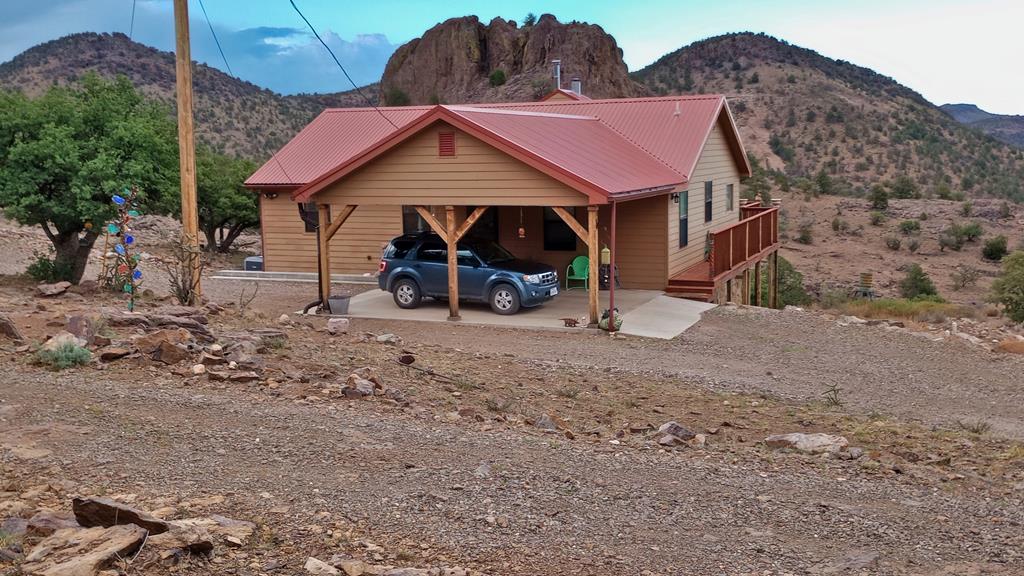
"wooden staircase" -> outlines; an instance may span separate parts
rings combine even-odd
[[[712,301],[716,284],[710,276],[710,265],[706,261],[700,263],[669,279],[668,284],[665,290],[666,295],[706,302]]]

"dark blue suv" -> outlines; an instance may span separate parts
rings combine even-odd
[[[540,305],[559,293],[557,271],[551,266],[541,263],[519,260],[493,240],[467,238],[457,244],[459,298],[489,303],[494,312],[505,315],[516,313],[520,308]],[[417,308],[424,296],[444,299],[448,297],[447,245],[434,233],[424,232],[397,237],[389,243],[380,262],[379,288],[392,292],[395,303],[402,308]]]

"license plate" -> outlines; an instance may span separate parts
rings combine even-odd
[[[549,294],[550,296],[554,296],[558,294],[558,288],[556,287],[552,288],[551,287]]]

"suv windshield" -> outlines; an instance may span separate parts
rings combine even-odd
[[[484,263],[489,264],[511,261],[516,258],[503,247],[495,242],[491,241],[474,241],[471,246],[478,256]]]

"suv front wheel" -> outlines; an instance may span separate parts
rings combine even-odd
[[[417,283],[410,278],[402,278],[397,281],[393,287],[393,299],[397,306],[404,309],[411,309],[416,308],[420,305],[422,298],[421,291]]]
[[[491,292],[489,302],[492,309],[495,313],[503,315],[509,315],[514,314],[520,310],[520,298],[518,292],[513,286],[506,284],[498,284]]]

